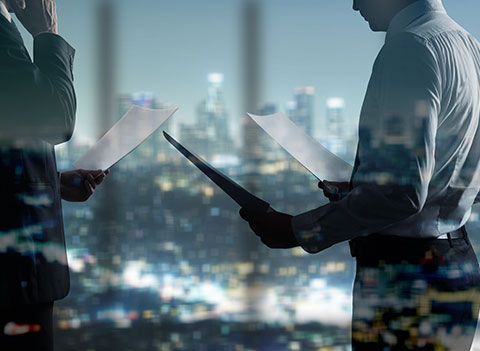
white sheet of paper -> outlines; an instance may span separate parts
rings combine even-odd
[[[262,116],[255,115],[247,113],[258,125],[319,180],[342,181],[349,181],[353,168],[350,164],[346,162],[334,154],[306,133],[282,113],[277,113],[272,115]]]
[[[137,147],[151,135],[177,111],[178,107],[160,110],[150,109],[133,105],[127,112],[115,125],[102,136],[98,142],[76,161],[73,164],[75,168],[80,169],[97,170],[95,169],[107,170]]]

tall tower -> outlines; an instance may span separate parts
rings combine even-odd
[[[204,102],[200,104],[198,111],[198,124],[199,130],[207,131],[207,138],[211,141],[215,141],[217,152],[227,149],[231,143],[231,138],[228,120],[228,116],[226,110],[224,96],[224,87],[223,89],[224,77],[222,73],[210,73],[207,78],[208,82],[207,96]],[[213,149],[212,153],[216,153]]]
[[[245,0],[242,13],[243,17],[242,23],[243,27],[243,75],[244,79],[243,92],[244,98],[243,107],[243,111],[255,113],[260,106],[259,102],[262,101],[261,92],[262,88],[261,81],[261,42],[260,38],[261,14],[261,0]],[[242,116],[243,126],[243,146],[242,144],[244,170],[247,188],[255,193],[260,193],[260,176],[258,171],[264,155],[262,155],[262,132],[255,122],[246,116]],[[245,230],[242,241],[242,259],[251,262],[255,268],[259,257],[258,249],[260,244],[257,237],[244,225]],[[245,311],[248,316],[255,320],[259,319],[259,314],[253,287],[256,283],[256,273],[255,270],[246,277],[247,291],[247,297],[248,304]],[[248,333],[245,338],[249,337]]]
[[[207,93],[205,99],[201,100],[196,109],[196,120],[193,125],[181,124],[180,131],[182,140],[188,140],[190,146],[199,152],[208,159],[211,160],[215,156],[223,154],[228,154],[233,152],[233,146],[232,135],[230,131],[229,118],[226,107],[224,96],[224,77],[222,73],[210,73],[207,77]]]
[[[262,98],[261,94],[262,90],[261,71],[261,27],[260,21],[261,13],[261,1],[257,0],[246,0],[243,6],[243,21],[242,19],[243,31],[243,94],[244,98],[243,107],[243,111],[248,112],[255,113],[259,107]],[[248,170],[253,171],[247,173],[254,173],[257,166],[262,157],[260,144],[261,132],[259,127],[249,118],[242,116],[243,126],[243,158]],[[255,186],[256,180],[251,177],[249,186]]]
[[[225,109],[223,85],[224,81],[224,75],[221,73],[210,73],[207,77],[208,85],[206,103],[206,111],[217,115],[221,115]]]
[[[114,89],[115,61],[115,39],[114,30],[115,6],[113,0],[103,0],[98,2],[97,19],[97,50],[98,54],[97,79],[97,108],[98,114],[96,119],[99,137],[105,133],[115,122],[115,93]],[[107,177],[93,200],[95,205],[95,214],[98,218],[98,225],[90,236],[95,243],[99,265],[104,269],[103,276],[108,280],[110,274],[116,270],[113,260],[116,245],[121,238],[118,238],[119,221],[121,210],[121,199],[115,174],[113,173]],[[112,291],[112,300],[116,297]]]
[[[315,88],[311,86],[307,86],[305,87],[299,87],[295,89],[294,102],[295,100],[295,112],[292,117],[292,121],[299,126],[303,128],[308,135],[312,135],[313,131],[314,105],[314,96]]]
[[[347,135],[349,130],[345,118],[345,102],[343,98],[335,97],[327,99],[327,107],[326,118],[327,128],[325,128],[326,134],[325,138],[331,151],[339,156],[345,154],[347,146],[346,145]]]
[[[98,56],[97,77],[98,81],[97,86],[97,95],[98,99],[97,103],[98,109],[98,137],[102,136],[115,122],[114,104],[115,102],[114,79],[115,69],[115,44],[114,25],[115,7],[112,0],[104,0],[99,2],[97,16],[97,50]]]

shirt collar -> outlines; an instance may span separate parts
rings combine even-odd
[[[10,23],[11,21],[11,16],[2,0],[1,2],[0,0],[0,11],[1,15],[3,15]]]
[[[387,31],[387,35],[386,39],[399,32],[403,30],[416,19],[429,13],[434,12],[446,13],[445,9],[442,4],[441,0],[418,0],[413,3],[409,5],[396,14],[391,21]]]

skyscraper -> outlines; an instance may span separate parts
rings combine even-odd
[[[295,89],[294,99],[295,103],[295,110],[291,112],[291,116],[289,116],[295,124],[303,128],[305,132],[309,135],[313,135],[314,104],[314,96],[315,88],[311,86],[307,86],[303,87],[299,87]]]
[[[262,99],[262,84],[261,54],[263,46],[261,44],[261,33],[262,1],[256,0],[249,0],[244,2],[241,14],[242,34],[243,72],[243,92],[244,98],[243,107],[243,111],[248,112],[257,110]],[[242,154],[244,168],[243,171],[246,177],[246,187],[255,193],[260,187],[259,166],[263,159],[262,148],[260,141],[262,137],[262,132],[255,122],[249,118],[245,117],[242,120],[243,139]],[[241,252],[242,259],[251,262],[257,262],[259,255],[259,241],[244,226],[245,234]],[[253,304],[255,297],[251,295],[250,290],[255,284],[255,274],[248,274],[246,278],[247,291],[246,298],[247,304],[246,311],[247,315],[255,316],[258,312]]]
[[[197,117],[194,125],[181,124],[180,127],[181,140],[185,140],[189,146],[210,160],[216,155],[233,153],[233,144],[229,121],[229,117],[224,98],[224,75],[221,73],[210,73],[207,77],[207,91],[206,98],[199,103],[197,107]]]
[[[249,0],[244,2],[242,10],[242,42],[243,64],[243,111],[248,112],[252,112],[257,110],[262,100],[262,78],[261,61],[262,53],[261,32],[262,2],[257,0]],[[263,137],[260,128],[249,118],[244,117],[242,120],[243,138],[242,154],[248,176],[250,189],[254,190],[257,185],[258,181],[255,176],[258,166],[262,159],[262,152],[259,140]]]
[[[223,86],[224,80],[224,75],[221,73],[210,73],[207,78],[208,84],[206,99],[199,104],[197,112],[198,130],[207,132],[207,139],[214,140],[220,150],[230,145],[231,141],[230,129],[228,121],[228,116],[225,105],[224,96],[224,90]]]
[[[97,26],[98,30],[97,43],[98,60],[97,73],[98,80],[97,87],[98,91],[97,95],[98,117],[99,136],[103,135],[114,123],[114,107],[115,93],[114,89],[115,65],[115,7],[112,0],[104,0],[98,3]]]
[[[115,7],[113,0],[103,0],[98,3],[97,21],[98,31],[97,51],[99,55],[97,70],[98,68],[98,114],[97,119],[99,130],[99,135],[103,135],[107,130],[111,128],[115,121],[114,105],[115,103],[115,85],[114,81],[115,73],[115,20],[116,16]],[[103,269],[102,274],[104,274],[106,281],[110,281],[114,267],[112,262],[112,258],[115,253],[114,250],[119,240],[117,234],[122,226],[119,220],[121,215],[119,206],[116,206],[121,203],[120,188],[119,182],[115,176],[110,176],[102,185],[102,191],[95,194],[97,200],[94,204],[94,211],[98,219],[95,231],[92,235],[95,241],[95,246],[103,249],[98,254],[98,263]]]
[[[344,156],[347,152],[347,142],[350,138],[350,129],[347,125],[345,117],[345,102],[343,98],[337,97],[332,97],[327,99],[326,106],[327,104],[326,118],[325,120],[326,124],[324,138],[330,150],[338,156]]]

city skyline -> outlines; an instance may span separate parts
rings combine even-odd
[[[326,143],[333,137],[340,141],[344,137],[356,139],[353,132],[354,127],[346,125],[345,107],[347,102],[340,96],[329,97],[319,106],[315,106],[315,86],[298,86],[291,90],[291,98],[286,101],[269,101],[259,105],[253,114],[266,115],[282,112],[307,133],[322,143]],[[242,145],[242,135],[236,135],[235,141],[232,137],[232,122],[230,118],[228,104],[224,98],[224,74],[220,72],[210,72],[205,76],[207,85],[204,98],[197,102],[194,117],[187,122],[177,121],[170,124],[170,128],[182,135],[182,129],[194,128],[195,133],[202,131],[210,138],[219,138],[218,142],[228,145],[233,140],[238,145]],[[115,99],[114,116],[114,122],[118,121],[129,109],[133,105],[156,109],[168,108],[172,106],[158,100],[153,91],[136,91],[117,95]],[[77,137],[73,140],[90,145],[96,141],[94,137]],[[333,107],[336,111],[333,119],[340,116],[341,122],[335,123],[329,116]],[[337,128],[339,123],[346,128]],[[318,114],[322,115],[322,119],[318,119]],[[224,135],[216,135],[219,133],[227,133]],[[321,111],[316,115],[315,110]],[[329,122],[333,123],[330,129]]]
[[[181,107],[174,120],[187,121],[195,119],[195,106],[201,99],[206,85],[204,77],[210,72],[223,72],[225,76],[225,98],[230,108],[230,117],[237,126],[246,112],[242,108],[241,46],[240,41],[241,21],[239,14],[243,0],[225,2],[214,0],[200,3],[190,0],[174,2],[144,0],[136,7],[126,0],[115,1],[115,94],[137,91],[153,91],[160,101]],[[353,121],[357,120],[374,58],[382,44],[384,35],[372,33],[361,17],[351,9],[351,1],[332,2],[308,0],[293,4],[285,0],[274,1],[264,0],[262,14],[262,59],[263,103],[287,101],[291,99],[291,90],[298,86],[316,86],[315,105],[321,107],[328,97],[341,96],[347,101],[345,115]],[[76,2],[61,0],[57,3],[60,33],[77,49],[74,70],[78,101],[78,119],[75,136],[97,136],[97,103],[96,62],[97,1],[91,0]],[[451,16],[478,37],[480,30],[474,14],[480,10],[480,4],[472,0],[458,1],[444,0],[444,4]],[[21,28],[27,43],[31,47],[29,35]],[[324,111],[317,109],[317,115],[324,115]]]

